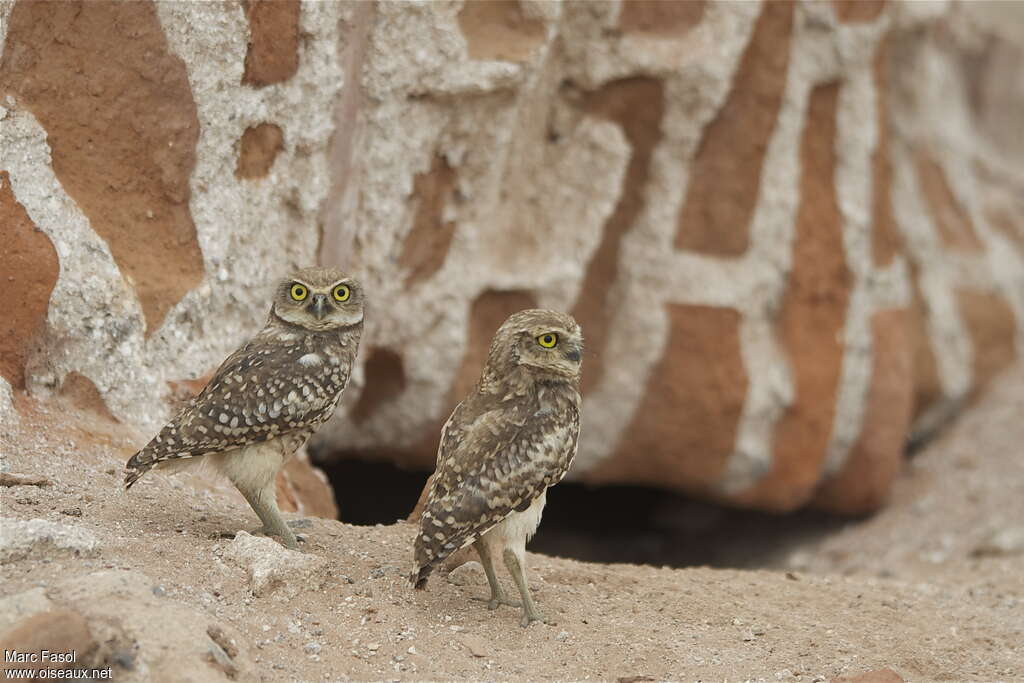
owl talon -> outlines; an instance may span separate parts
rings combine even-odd
[[[299,543],[306,543],[307,537],[301,534],[294,534],[295,543],[290,546],[287,538],[280,534],[270,533],[264,526],[250,530],[248,533],[254,536],[258,536],[272,538],[276,537],[281,539],[281,543],[286,547],[292,549],[297,549]],[[238,531],[223,531],[212,534],[210,538],[217,539],[236,539]]]
[[[307,538],[303,535],[291,533],[290,529],[286,532],[275,530],[269,530],[265,527],[261,527],[250,532],[254,535],[262,536],[278,540],[285,547],[292,550],[299,550],[299,543],[305,543]]]
[[[474,596],[470,599],[477,601],[486,602],[489,610],[496,610],[500,605],[504,605],[517,608],[522,607],[521,603],[510,600],[502,594],[498,596],[492,596],[488,598]]]
[[[286,549],[292,550],[299,551],[299,541],[297,537],[293,539],[282,538],[281,543]]]
[[[552,625],[553,622],[550,622],[545,616],[538,612],[534,612],[533,614],[524,613],[524,614],[520,622],[521,627],[526,628],[533,622],[541,622],[547,625]]]

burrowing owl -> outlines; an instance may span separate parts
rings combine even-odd
[[[492,557],[501,555],[520,592],[523,610],[522,626],[543,618],[533,602],[526,581],[525,544],[539,525],[548,487],[557,483],[565,476],[576,453],[579,428],[582,337],[579,325],[569,315],[547,310],[525,310],[510,316],[495,333],[482,376],[473,391],[457,406],[442,429],[436,469],[415,540],[415,566],[410,580],[416,588],[423,588],[432,569],[452,553],[472,543],[479,555],[491,589],[489,609],[509,603],[495,575]]]
[[[126,490],[152,467],[171,469],[200,461],[208,461],[233,482],[263,522],[263,533],[280,537],[289,549],[297,546],[295,535],[283,521],[276,502],[275,476],[291,455],[332,415],[348,381],[363,328],[364,296],[359,283],[339,271],[325,268],[306,268],[278,284],[265,328],[223,361],[208,385],[141,450],[127,461],[125,480]]]

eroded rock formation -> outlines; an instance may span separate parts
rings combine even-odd
[[[1017,114],[1024,110],[1022,11],[1011,3],[778,2],[774,3],[539,2],[329,3],[44,3],[0,0],[0,213],[4,221],[0,279],[26,303],[2,329],[0,415],[13,416],[18,391],[45,400],[85,386],[98,415],[151,428],[263,320],[272,277],[310,262],[334,263],[362,277],[371,296],[364,351],[344,405],[322,436],[329,447],[430,470],[439,426],[478,373],[486,340],[507,312],[533,304],[573,311],[588,334],[583,441],[573,476],[593,483],[650,483],[763,509],[792,510],[808,503],[843,513],[869,512],[883,502],[906,441],[932,432],[1019,353],[1024,322],[1024,153]],[[299,463],[290,490],[317,510],[333,509],[324,484]]]

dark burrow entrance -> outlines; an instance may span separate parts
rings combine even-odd
[[[793,549],[809,544],[841,528],[848,520],[811,512],[777,515],[729,509],[674,493],[643,487],[621,486],[593,488],[577,483],[564,481],[550,490],[541,526],[528,547],[532,551],[562,557],[605,563],[621,562],[678,567],[706,565],[716,567],[751,568],[782,568]],[[404,470],[385,462],[373,462],[342,456],[328,462],[316,461],[327,475],[335,493],[343,522],[360,525],[389,524],[408,515],[414,506],[430,472]]]

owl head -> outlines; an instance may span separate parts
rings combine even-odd
[[[540,309],[528,309],[511,315],[499,328],[492,343],[485,372],[500,372],[520,367],[552,376],[574,380],[579,378],[583,348],[582,330],[578,323],[569,315],[555,311]]]
[[[335,269],[316,267],[301,269],[282,281],[277,286],[271,311],[271,318],[275,318],[288,325],[293,325],[312,331],[322,332],[357,325],[363,321],[364,295],[361,285],[354,279]]]

